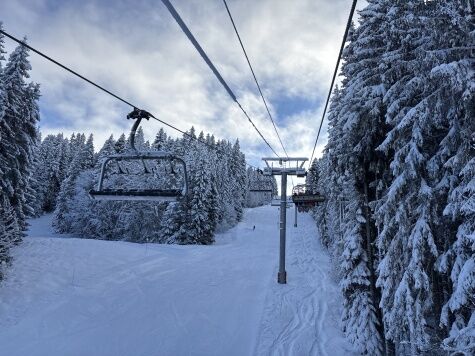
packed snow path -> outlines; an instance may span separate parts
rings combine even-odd
[[[303,355],[316,355],[320,356],[333,355],[351,355],[352,351],[343,338],[338,327],[341,316],[341,300],[338,287],[332,279],[330,260],[316,237],[318,233],[315,224],[309,214],[299,214],[298,229],[288,224],[287,237],[287,285],[279,285],[274,281],[270,284],[263,314],[257,346],[255,351],[255,355]]]
[[[244,221],[226,233],[217,236],[217,243],[212,246],[182,246],[127,243],[57,237],[49,227],[49,216],[33,220],[28,239],[14,251],[15,263],[7,279],[0,287],[0,344],[5,355],[91,356],[146,355],[348,355],[350,350],[337,327],[341,309],[337,288],[331,279],[328,259],[318,243],[314,224],[308,214],[299,214],[299,228],[292,228],[293,211],[289,209],[288,234],[288,285],[277,285],[276,278],[278,259],[278,209],[268,206],[246,211]]]

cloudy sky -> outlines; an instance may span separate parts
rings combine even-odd
[[[30,44],[160,118],[185,130],[194,125],[196,129],[212,133],[218,138],[239,139],[249,162],[258,165],[261,157],[272,154],[235,104],[229,97],[160,1],[156,0],[75,0],[2,0],[0,19],[6,31],[17,37],[27,36]],[[229,6],[289,154],[293,156],[310,156],[350,6],[351,0],[228,0]],[[124,118],[131,108],[32,53],[32,79],[41,84],[41,129],[44,134],[62,132],[69,134],[79,131],[95,134],[96,150],[111,133],[116,136],[129,129],[130,123]],[[258,93],[227,14],[222,0],[170,0],[263,134],[280,155],[282,150]],[[160,127],[158,122],[145,122],[144,131],[151,140]],[[327,138],[324,134],[317,147],[320,152]],[[6,39],[7,51],[15,45]],[[167,130],[172,136],[178,133]]]

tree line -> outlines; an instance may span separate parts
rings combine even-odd
[[[359,12],[359,24],[351,28],[343,56],[341,85],[334,90],[329,113],[329,136],[323,157],[313,162],[307,182],[317,184],[327,201],[313,211],[323,242],[330,251],[341,279],[340,285],[344,299],[343,325],[345,333],[361,353],[370,355],[475,354],[475,85],[474,66],[475,34],[473,1],[368,0],[365,8]]]
[[[228,229],[241,221],[250,187],[257,182],[268,182],[275,185],[273,178],[264,177],[251,168],[246,170],[245,158],[238,141],[233,144],[225,140],[215,140],[214,136],[200,132],[197,136],[193,127],[181,138],[171,138],[161,128],[152,143],[145,140],[143,130],[139,128],[135,140],[135,146],[141,152],[163,151],[185,159],[188,175],[188,194],[175,202],[99,201],[91,199],[88,193],[98,182],[102,161],[111,155],[131,153],[129,140],[123,133],[117,140],[112,136],[107,140],[99,151],[95,154],[92,134],[88,138],[83,134],[73,134],[69,139],[60,134],[47,136],[41,143],[38,150],[35,173],[35,185],[36,197],[34,204],[36,216],[46,212],[54,212],[53,225],[57,232],[70,233],[89,238],[143,242],[191,244],[211,244],[214,240],[214,232]],[[153,174],[145,172],[139,159],[132,163],[120,163],[120,167],[108,166],[105,180],[114,188],[126,188],[163,187],[171,184],[176,186],[183,178],[182,173],[167,163],[153,167]],[[255,205],[261,205],[270,201],[270,197],[260,197]]]

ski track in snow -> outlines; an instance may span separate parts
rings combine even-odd
[[[317,231],[311,218],[308,214],[299,214],[299,220],[297,229],[291,225],[287,224],[287,285],[278,285],[275,278],[270,285],[262,320],[255,355],[316,355],[320,356],[335,355],[348,355],[355,354],[344,339],[339,330],[339,313],[341,302],[337,285],[330,279],[331,271],[329,259],[316,237]],[[329,308],[333,308],[333,313],[328,313]]]
[[[299,214],[299,228],[292,227],[293,211],[288,209],[287,286],[276,283],[278,259],[278,209],[269,206],[246,210],[244,220],[234,228],[218,236],[214,246],[185,246],[146,244],[65,238],[52,232],[48,216],[33,220],[28,239],[13,250],[15,261],[8,277],[0,286],[0,333],[1,355],[16,356],[73,356],[236,355],[349,355],[351,350],[337,327],[341,302],[337,287],[330,277],[329,261],[318,242],[313,220],[306,214]]]

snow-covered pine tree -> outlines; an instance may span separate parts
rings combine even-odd
[[[178,243],[176,236],[176,234],[179,230],[180,226],[179,227],[180,222],[179,217],[181,216],[181,212],[178,210],[182,207],[179,204],[173,203],[168,204],[162,217],[160,223],[160,228],[159,232],[160,240],[158,242],[171,244]]]
[[[53,225],[56,231],[61,233],[72,232],[71,227],[75,219],[74,214],[71,215],[72,210],[71,201],[76,195],[76,180],[82,171],[88,168],[92,168],[90,160],[91,152],[90,153],[91,146],[86,146],[84,134],[78,134],[70,139],[71,152],[75,152],[75,153],[68,170],[66,179],[63,182],[57,199],[56,208],[54,212]]]
[[[473,48],[475,44],[474,5],[466,1],[437,2],[436,9],[437,16],[431,18],[433,46],[425,58],[430,74],[426,83],[434,95],[432,104],[428,106],[441,136],[445,135],[440,144],[438,151],[430,163],[430,169],[439,198],[437,213],[444,209],[443,214],[449,221],[440,218],[436,221],[441,227],[438,247],[444,251],[439,260],[437,268],[442,276],[450,275],[447,288],[445,278],[437,293],[446,297],[437,301],[445,303],[441,315],[441,325],[449,332],[444,335],[443,347],[448,351],[471,354],[475,353],[475,162],[475,107],[474,103],[475,83]]]
[[[115,153],[119,154],[121,153],[125,153],[127,149],[127,141],[126,137],[124,133],[123,132],[117,141],[116,141],[114,145]]]
[[[34,206],[36,206],[35,211],[36,217],[44,212],[50,212],[55,209],[57,194],[58,196],[61,184],[65,177],[67,167],[70,162],[68,162],[69,156],[69,141],[64,138],[62,134],[56,135],[47,135],[44,139],[38,146],[36,154],[36,158],[34,172],[34,180],[32,188],[35,192]]]
[[[240,150],[239,140],[236,141],[232,149],[230,167],[229,174],[231,174],[233,183],[232,192],[233,204],[236,215],[236,223],[241,221],[243,217],[243,210],[245,202],[245,198],[247,183],[246,169],[245,160],[245,156]]]
[[[206,136],[206,142],[209,147],[214,148],[216,145],[216,141],[214,135],[210,135],[209,132]]]
[[[93,168],[95,165],[95,157],[93,140],[93,136],[94,135],[90,134],[85,144],[84,149],[84,167],[82,168],[86,169]]]
[[[163,151],[165,148],[166,143],[168,138],[163,128],[160,128],[159,132],[157,133],[155,138],[152,144],[152,148],[155,150],[159,151]]]
[[[0,207],[0,221],[0,281],[3,279],[7,268],[11,260],[10,251],[11,242],[12,238],[7,232],[5,225],[4,218],[4,210]]]
[[[10,128],[5,120],[5,107],[7,98],[6,97],[5,88],[3,78],[3,62],[5,59],[4,54],[6,53],[4,49],[4,38],[3,34],[0,34],[0,180],[3,180],[5,175],[7,165],[9,161],[9,157],[7,153],[8,145],[6,139],[13,135]],[[6,185],[0,183],[0,195],[6,193]],[[0,21],[0,29],[3,29],[3,25]]]
[[[229,226],[233,226],[233,222],[235,221],[235,211],[232,205],[232,198],[231,186],[232,178],[230,175],[230,168],[229,164],[230,156],[230,146],[228,142],[221,140],[216,143],[217,151],[217,162],[219,162],[216,168],[216,186],[219,190],[218,199],[218,204],[219,208],[218,215],[218,228],[226,229]]]
[[[355,191],[354,186],[351,182],[352,177],[346,180],[347,189],[343,188],[345,195],[349,201],[343,221],[343,251],[341,267],[342,278],[340,282],[344,298],[344,309],[342,318],[345,332],[348,338],[361,353],[367,355],[378,355],[383,353],[383,345],[378,322],[377,307],[374,303],[371,287],[371,273],[368,267],[368,256],[364,236],[364,228],[366,221],[366,217],[361,208],[364,204],[362,195]],[[360,224],[355,224],[356,220]]]
[[[441,323],[450,327],[450,331],[443,343],[443,347],[449,351],[465,352],[472,355],[475,351],[475,144],[472,144],[470,155],[465,160],[465,164],[459,174],[460,180],[451,194],[445,213],[451,215],[454,220],[459,222],[455,241],[450,248],[446,256],[447,260],[442,265],[442,271],[450,270],[450,277],[452,284],[452,294],[442,310]],[[472,121],[472,135],[475,129]],[[475,113],[472,108],[472,118]]]
[[[100,150],[99,150],[95,156],[95,166],[96,170],[101,166],[105,158],[106,158],[112,155],[116,154],[115,147],[115,143],[116,143],[114,138],[112,134],[104,143]]]
[[[6,270],[11,261],[11,258],[9,252],[10,248],[15,244],[20,243],[22,235],[19,226],[17,222],[16,215],[14,210],[11,206],[8,199],[4,196],[3,202],[0,202],[0,282],[3,278]]]
[[[341,220],[339,199],[333,196],[336,192],[343,194],[342,189],[336,189],[332,182],[335,178],[335,173],[330,171],[329,166],[328,154],[325,153],[321,159],[314,160],[307,176],[308,181],[313,183],[316,191],[325,196],[325,201],[314,208],[311,214],[317,222],[317,226],[322,244],[327,248],[333,259],[339,260],[343,252],[343,233],[340,226]]]
[[[187,222],[184,226],[186,230],[182,228],[182,232],[179,238],[181,239],[180,243],[211,244],[214,240],[213,236],[215,223],[210,221],[209,216],[211,202],[212,182],[212,167],[208,156],[208,152],[207,148],[195,144],[190,173],[190,196],[188,202],[189,213]],[[202,131],[197,138],[204,142],[204,135]]]
[[[213,236],[218,226],[221,212],[220,200],[219,197],[221,193],[218,187],[217,182],[217,173],[220,163],[218,160],[217,151],[212,148],[216,147],[215,139],[213,135],[207,134],[205,140],[209,146],[203,147],[205,155],[206,164],[207,164],[210,176],[210,188],[208,192],[207,203],[207,209],[208,219]],[[213,239],[214,242],[214,236]]]
[[[323,176],[329,181],[326,193],[329,200],[325,205],[327,215],[323,222],[328,234],[332,233],[331,239],[340,236],[340,243],[329,242],[329,238],[324,237],[324,242],[331,245],[333,251],[342,251],[344,257],[341,284],[344,289],[345,303],[344,324],[346,335],[355,342],[361,352],[367,354],[381,354],[384,348],[379,307],[379,294],[375,284],[376,279],[374,242],[376,238],[376,231],[369,204],[375,197],[374,186],[378,178],[374,163],[381,159],[375,155],[375,149],[382,141],[385,134],[383,97],[386,91],[380,71],[380,62],[386,47],[383,27],[384,17],[390,3],[389,1],[373,0],[360,13],[360,26],[350,29],[349,42],[343,54],[342,74],[344,78],[340,89],[335,90],[330,112],[330,136],[323,161],[328,173]],[[342,215],[342,209],[348,213]]]
[[[220,215],[219,196],[219,190],[217,189],[216,180],[214,174],[211,178],[211,190],[209,191],[208,204],[208,217],[211,231],[214,233],[217,229]],[[214,242],[214,236],[213,239]]]
[[[143,130],[144,129],[140,126],[137,131],[135,137],[135,143],[134,141],[135,146],[138,151],[145,151],[149,149],[149,144],[146,144],[145,137]],[[127,143],[130,145],[130,142]],[[126,141],[129,141],[129,137],[128,140]]]
[[[316,186],[317,182],[319,181],[319,177],[320,173],[318,172],[317,165],[317,159],[314,159],[310,164],[305,181],[305,184],[309,186],[307,187],[312,187]]]
[[[379,149],[391,160],[391,182],[378,207],[376,216],[380,229],[378,247],[384,256],[379,267],[380,274],[378,283],[382,290],[382,304],[386,327],[386,335],[397,343],[397,351],[418,354],[439,344],[436,315],[440,312],[441,301],[433,298],[443,299],[440,285],[444,277],[435,273],[436,261],[450,234],[450,224],[441,217],[447,190],[443,185],[447,176],[443,168],[443,155],[439,149],[448,126],[446,109],[453,107],[446,95],[441,93],[441,86],[430,79],[433,72],[432,50],[437,50],[434,41],[441,32],[431,26],[431,20],[439,17],[439,2],[408,1],[393,5],[386,17],[386,23],[389,27],[388,51],[383,57],[385,78],[392,78],[393,83],[384,100],[387,106],[386,123],[392,129]]]
[[[41,166],[40,160],[41,148],[41,134],[38,130],[38,140],[36,143],[32,160],[32,165],[33,167],[32,172],[35,172],[30,176],[29,183],[29,187],[34,193],[29,203],[33,212],[31,216],[33,217],[37,217],[41,215],[43,211],[42,206],[42,202],[45,196],[45,192],[44,183],[39,181],[37,177],[44,176],[44,171]]]
[[[33,213],[28,201],[31,192],[29,188],[29,180],[31,168],[37,137],[37,124],[39,120],[39,111],[37,103],[39,96],[39,89],[38,85],[26,82],[31,68],[28,58],[28,50],[20,44],[11,54],[2,74],[1,79],[4,90],[4,102],[3,106],[4,114],[2,120],[2,145],[1,154],[6,162],[0,182],[2,193],[7,195],[14,210],[21,230],[26,230],[26,217]]]
[[[308,180],[315,183],[325,197],[325,201],[320,208],[314,208],[314,216],[318,223],[318,227],[322,242],[327,247],[334,258],[337,259],[342,255],[343,245],[343,233],[341,228],[342,210],[344,203],[348,200],[343,195],[341,183],[342,171],[338,164],[338,157],[343,156],[343,152],[341,143],[343,139],[343,126],[339,120],[345,114],[341,110],[341,92],[337,86],[333,92],[328,114],[328,141],[323,156],[320,161],[316,160],[313,162],[308,174]]]
[[[246,191],[246,201],[245,206],[251,208],[255,207],[260,205],[258,200],[259,196],[255,193],[249,190],[253,189],[257,189],[256,188],[258,184],[257,179],[257,174],[252,167],[249,167],[246,172],[248,184]]]
[[[31,68],[27,58],[28,54],[26,48],[19,46],[11,54],[8,62],[4,68],[2,63],[4,59],[3,35],[0,35],[0,280],[4,277],[5,269],[11,259],[8,251],[12,245],[19,243],[27,226],[26,217],[33,214],[33,192],[30,186],[31,167],[35,158],[34,150],[37,145],[37,123],[39,119],[39,113],[37,102],[39,95],[39,87],[31,83],[27,84],[28,72]]]
[[[22,237],[22,233],[18,224],[17,216],[6,195],[3,195],[0,201],[0,282],[3,278],[6,270],[11,261],[11,257],[9,251],[12,246],[19,243]]]

